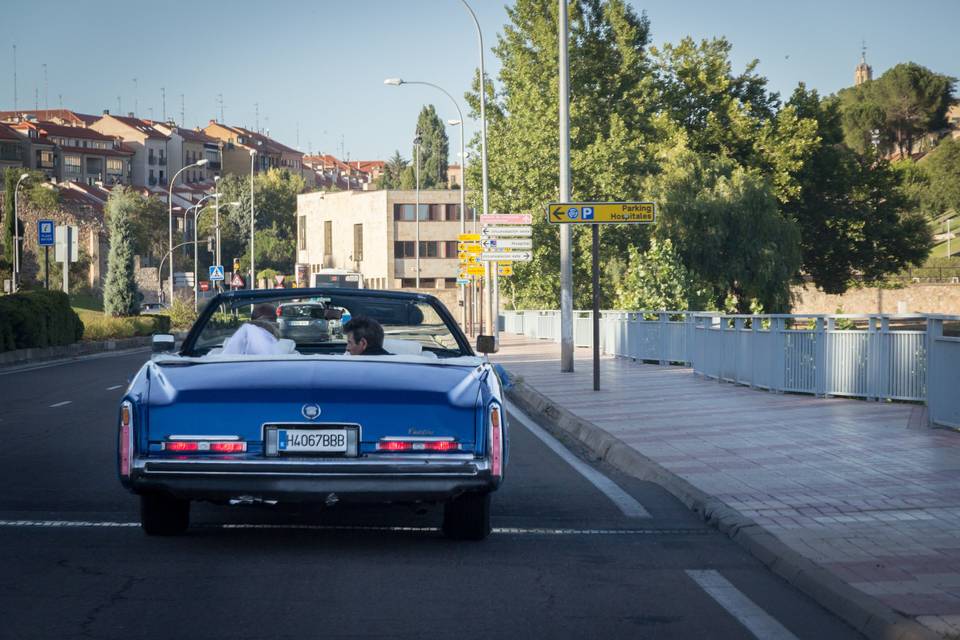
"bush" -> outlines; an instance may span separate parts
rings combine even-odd
[[[194,310],[192,300],[188,302],[180,298],[176,298],[166,313],[172,327],[178,329],[189,329],[197,319],[197,312]]]
[[[76,312],[71,308],[68,296],[61,292],[40,290],[14,294],[0,298],[0,351],[27,348],[38,348],[70,344],[77,341],[83,336],[84,326]]]
[[[160,315],[152,315],[128,317],[113,317],[102,314],[84,313],[85,329],[83,339],[87,341],[95,341],[126,338],[138,336],[148,336],[157,333],[169,333],[170,321],[169,317]]]

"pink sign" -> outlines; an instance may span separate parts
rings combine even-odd
[[[528,225],[532,223],[532,214],[490,214],[486,215],[480,215],[480,225],[493,224],[513,224]]]

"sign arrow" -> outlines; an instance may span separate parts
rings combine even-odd
[[[563,208],[562,207],[558,207],[551,211],[551,215],[555,218],[553,219],[559,220],[563,218],[564,212]]]

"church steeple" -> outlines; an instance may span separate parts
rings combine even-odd
[[[865,40],[862,45],[861,60],[855,69],[855,86],[859,86],[865,82],[871,81],[873,77],[872,72],[872,67],[866,63],[865,59],[867,47],[866,47]]]

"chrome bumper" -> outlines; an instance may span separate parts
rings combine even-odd
[[[134,459],[130,478],[122,481],[134,493],[161,491],[183,498],[224,502],[241,495],[284,502],[327,502],[333,493],[338,500],[374,502],[442,501],[470,491],[491,491],[497,488],[500,479],[491,476],[489,460],[471,457],[455,457],[424,456],[417,458],[403,458],[316,460],[291,459],[281,460],[178,460]]]

